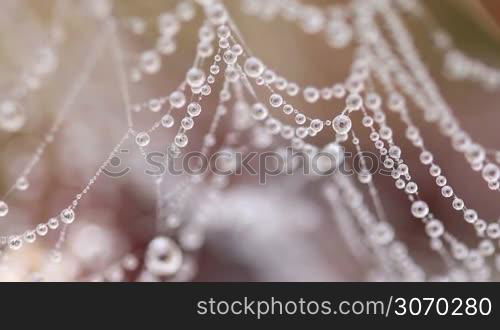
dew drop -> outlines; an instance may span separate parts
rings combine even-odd
[[[168,237],[157,237],[149,243],[146,253],[145,260],[145,265],[148,271],[157,276],[169,276],[174,274],[178,271],[182,264],[183,258],[182,252],[176,243]]]
[[[161,60],[160,56],[157,52],[153,50],[151,50],[143,52],[140,58],[140,67],[142,71],[148,74],[154,74],[158,72],[160,70],[161,66]]]
[[[150,136],[145,132],[141,132],[136,135],[136,142],[139,146],[143,147],[147,146],[150,142]]]
[[[244,66],[244,70],[247,75],[252,78],[256,78],[260,76],[264,72],[265,68],[262,62],[258,59],[254,57],[250,57],[245,61]]]
[[[48,232],[48,226],[45,224],[38,224],[36,228],[36,233],[40,236],[45,236]]]
[[[52,219],[49,219],[47,224],[50,229],[54,230],[58,228],[59,227],[59,223],[58,219],[54,218],[50,218]]]
[[[411,207],[411,212],[415,218],[424,218],[429,212],[429,208],[426,202],[418,200],[420,201],[414,201]]]
[[[19,190],[24,191],[29,188],[30,184],[27,178],[23,176],[18,179],[17,178],[16,184],[16,188]]]
[[[0,217],[4,217],[8,214],[9,210],[8,204],[6,202],[2,201],[0,201]]]
[[[264,120],[268,115],[268,109],[261,103],[257,103],[252,106],[252,115],[255,120]]]
[[[186,101],[186,98],[183,92],[179,91],[175,91],[170,94],[169,99],[170,105],[175,108],[181,108],[185,105]]]
[[[22,128],[26,122],[26,118],[24,110],[20,105],[12,101],[3,101],[0,105],[0,129],[9,132],[16,132]]]
[[[193,67],[193,68],[189,69],[186,75],[186,80],[189,85],[193,88],[199,88],[204,84],[205,80],[205,74],[201,69]]]
[[[14,250],[18,250],[22,247],[23,243],[22,239],[18,236],[13,236],[9,238],[8,245],[10,249]]]
[[[164,35],[158,39],[158,40],[156,44],[156,48],[158,52],[164,55],[168,55],[172,54],[176,51],[177,47],[175,42],[172,40],[170,36]]]
[[[73,210],[69,208],[64,210],[61,213],[61,221],[66,224],[71,224],[75,219],[75,214]]]
[[[194,122],[192,118],[190,117],[186,117],[182,119],[181,124],[182,128],[186,129],[184,130],[189,130],[193,128],[194,124]]]
[[[188,143],[188,137],[184,134],[177,134],[175,137],[175,144],[180,148],[181,148],[185,147]]]
[[[494,164],[490,163],[489,163],[484,166],[484,167],[482,171],[482,175],[484,179],[488,182],[495,182],[499,180],[500,176],[500,170],[498,166]]]
[[[187,110],[188,114],[192,117],[196,117],[200,115],[202,109],[200,104],[195,102],[193,102],[188,105]]]
[[[337,134],[345,134],[349,132],[352,126],[352,123],[349,117],[344,115],[339,115],[334,118],[332,122],[332,126],[334,130]]]
[[[272,107],[276,108],[280,107],[283,103],[283,97],[280,95],[275,93],[271,95],[269,101]]]
[[[313,103],[317,102],[320,96],[320,93],[318,89],[314,87],[306,87],[303,92],[304,98],[308,103]]]
[[[35,242],[36,238],[36,232],[31,230],[27,231],[26,231],[23,236],[25,242],[30,243],[31,243]]]
[[[161,123],[163,127],[168,128],[172,127],[174,124],[174,119],[170,114],[166,114],[168,115],[163,116],[161,120]]]

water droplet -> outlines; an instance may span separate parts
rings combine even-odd
[[[254,57],[250,57],[245,61],[244,66],[244,70],[247,75],[252,78],[256,78],[258,77],[264,72],[265,68],[262,62],[258,59]]]
[[[4,217],[8,214],[9,210],[8,204],[6,202],[2,201],[0,201],[0,217]]]
[[[166,237],[157,237],[149,243],[146,253],[145,260],[145,265],[148,271],[157,276],[169,276],[174,274],[178,271],[182,264],[183,257],[182,252],[174,241]]]
[[[29,182],[26,177],[20,177],[16,182],[16,188],[21,191],[24,191],[28,189],[29,187]]]
[[[202,108],[201,110],[201,105],[195,102],[193,102],[188,105],[187,110],[188,114],[192,117],[196,117],[200,115]]]
[[[24,110],[20,105],[12,101],[5,101],[0,104],[0,129],[9,132],[15,132],[21,129],[24,125],[26,121],[26,118]]]
[[[418,200],[420,201],[414,201],[411,207],[411,213],[417,218],[424,218],[429,212],[429,208],[426,202]]]
[[[334,118],[332,122],[332,126],[336,133],[339,134],[345,134],[349,132],[352,126],[352,123],[349,117],[344,115],[339,115]]]
[[[181,124],[182,128],[186,129],[184,130],[189,130],[193,128],[194,124],[194,122],[192,118],[190,117],[186,117],[182,119]]]
[[[140,58],[140,66],[142,70],[142,71],[148,74],[154,74],[158,72],[160,70],[161,66],[161,60],[160,56],[156,51],[152,50],[148,51],[143,52]]]
[[[145,132],[141,132],[136,135],[136,142],[139,146],[143,147],[147,146],[150,142],[150,136]]]
[[[53,218],[49,219],[49,220],[47,224],[50,229],[54,230],[58,228],[59,224],[59,223],[58,219],[54,218]]]
[[[174,35],[178,32],[180,28],[180,24],[175,15],[174,15],[170,13],[163,13],[165,14],[161,14],[158,18],[158,28],[161,34],[168,37],[172,37]]]
[[[71,224],[75,219],[75,214],[73,210],[69,208],[64,210],[61,213],[61,221],[66,224]]]
[[[264,120],[268,115],[268,109],[261,103],[257,103],[252,106],[252,115],[255,120]]]
[[[35,242],[36,238],[36,234],[35,231],[29,230],[31,231],[26,231],[24,234],[24,239],[27,243],[31,243]]]
[[[181,148],[185,147],[188,143],[188,137],[184,134],[177,134],[175,137],[175,144],[180,148]]]
[[[18,250],[22,247],[23,243],[22,239],[18,236],[13,236],[9,238],[8,245],[10,249],[14,250]]]
[[[166,114],[168,115],[163,116],[161,122],[162,126],[166,127],[164,128],[169,128],[173,126],[174,124],[174,119],[170,114]]]
[[[186,98],[183,92],[179,91],[175,91],[170,94],[169,99],[170,105],[175,108],[181,108],[185,105],[186,101]]]
[[[283,103],[283,97],[280,95],[275,93],[271,95],[269,101],[272,107],[276,108],[280,107]]]
[[[45,224],[39,224],[38,226],[37,224],[36,230],[37,234],[41,236],[45,236],[48,232],[48,226]]]
[[[201,70],[198,68],[194,68],[194,67],[190,69],[189,69],[186,75],[186,80],[189,85],[193,88],[199,88],[204,84],[205,80],[205,73]]]

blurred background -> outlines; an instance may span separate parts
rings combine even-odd
[[[300,177],[276,177],[264,186],[248,183],[232,183],[222,197],[224,207],[207,212],[210,220],[201,248],[195,255],[183,280],[216,281],[359,281],[369,279],[368,269],[362,260],[354,258],[330,208],[315,187],[316,182]],[[50,262],[48,255],[58,240],[58,231],[51,231],[46,237],[15,251],[3,248],[1,256],[0,280],[34,280],[41,272],[45,280],[63,281],[84,279],[91,274],[106,272],[109,267],[131,252],[141,256],[146,245],[155,235],[155,187],[152,179],[143,175],[144,163],[131,143],[124,147],[135,151],[121,155],[121,161],[133,170],[120,180],[102,176],[79,205],[76,222],[68,227],[60,263]],[[68,111],[61,130],[29,177],[29,189],[9,195],[9,215],[0,220],[0,233],[5,236],[22,232],[55,215],[79,193],[127,130],[118,80],[111,57],[111,50],[108,46],[99,58],[95,69]],[[26,122],[22,129],[13,133],[0,130],[0,192],[7,191],[50,128],[80,72],[96,35],[102,33],[101,13],[109,9],[98,1],[68,0],[55,16],[62,27],[57,70],[41,82],[41,86],[23,98],[22,107],[26,114]],[[248,45],[271,69],[302,85],[324,86],[345,79],[352,61],[353,48],[334,51],[319,37],[306,34],[297,26],[277,17],[267,21],[244,15],[239,8],[241,1],[225,1]],[[9,98],[35,51],[43,47],[54,20],[54,1],[2,0],[0,6],[0,100]],[[421,23],[408,18],[408,23],[424,60],[464,128],[486,147],[499,148],[497,123],[500,94],[486,91],[474,83],[448,81],[443,75],[443,63]],[[500,67],[500,2],[495,0],[420,0],[453,38],[458,49],[493,66]],[[500,213],[500,204],[494,194],[489,194],[478,173],[472,172],[463,157],[452,150],[434,126],[426,125],[417,110],[415,118],[432,151],[462,197],[487,219],[496,220]],[[130,85],[132,103],[141,103],[153,97],[166,96],[181,82],[195,55],[198,29],[202,21],[202,11],[198,7],[195,19],[183,25],[176,39],[176,52],[164,59],[159,73]],[[414,258],[432,272],[443,271],[440,261],[430,249],[421,224],[411,220],[406,195],[394,188],[392,178],[375,176],[375,180],[398,236],[407,244]],[[467,242],[473,242],[474,232],[452,211],[418,161],[416,150],[403,138],[404,131],[395,118],[388,117],[413,170],[423,197],[452,231]],[[114,1],[113,14],[125,23],[129,17],[143,17],[150,27],[154,25],[158,14],[172,9],[178,3],[174,0]],[[137,63],[140,53],[154,44],[157,33],[151,27],[139,36],[124,28],[118,33],[126,51],[126,61],[132,66]],[[190,136],[194,149],[200,146],[216,105],[214,97],[209,97],[203,112]],[[328,119],[342,104],[321,102],[313,105],[299,104],[312,117]],[[172,132],[159,130],[152,136],[151,149],[161,151],[173,137]],[[146,129],[159,118],[157,113],[143,111],[133,116],[138,128]],[[324,146],[331,135],[318,135],[313,142]],[[333,1],[303,0],[309,5],[326,6]],[[197,208],[204,197],[197,196],[188,207]]]

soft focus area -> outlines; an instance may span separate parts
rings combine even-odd
[[[0,281],[498,281],[500,269],[500,154],[498,105],[500,101],[500,1],[416,0],[49,0],[1,0],[0,13]]]

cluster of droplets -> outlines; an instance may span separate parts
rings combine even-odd
[[[470,136],[460,125],[449,106],[444,101],[423,63],[418,57],[409,34],[404,29],[400,20],[393,10],[381,12],[388,23],[388,27],[392,32],[395,40],[395,44],[409,69],[421,72],[421,74],[413,77],[393,54],[385,40],[379,37],[376,51],[380,53],[381,58],[388,63],[387,67],[395,77],[396,81],[406,93],[424,113],[425,119],[430,122],[437,124],[441,134],[449,138],[453,149],[463,154],[470,164],[473,171],[481,171],[483,179],[491,190],[499,190],[499,184],[496,177],[496,166],[489,158],[484,147],[474,141]]]
[[[58,217],[50,218],[46,223],[42,223],[38,224],[34,230],[29,230],[25,231],[23,235],[14,235],[7,237],[1,237],[2,242],[3,244],[7,243],[9,248],[13,250],[18,250],[23,247],[23,243],[28,243],[30,244],[36,241],[37,236],[42,237],[46,236],[50,230],[54,230],[58,229],[61,223],[66,224],[70,224],[74,222],[75,218],[75,214],[73,209],[69,208],[63,210]]]
[[[45,44],[35,49],[31,55],[33,57],[30,63],[25,63],[20,78],[13,82],[13,86],[9,92],[0,99],[0,129],[10,133],[19,131],[24,125],[27,119],[23,104],[23,100],[32,92],[41,88],[46,80],[55,72],[59,64],[59,57],[58,50],[64,39],[65,33],[57,18],[53,18],[53,23],[48,32],[48,37]],[[56,2],[55,6],[59,6]]]
[[[11,100],[7,100],[0,103],[0,129],[7,132],[16,132],[20,130],[24,125],[26,121],[27,117],[23,106],[19,103]]]
[[[57,66],[57,56],[55,53],[54,49],[48,47],[39,50],[39,56],[33,68],[32,72],[25,73],[21,85],[16,87],[17,89],[13,91],[11,97],[7,97],[6,99],[0,100],[0,130],[11,133],[19,131],[25,124],[27,119],[27,114],[21,102],[23,98],[27,95],[30,90],[35,90],[41,88],[41,80],[55,70]]]
[[[330,7],[326,9],[322,9],[304,4],[296,0],[275,1],[259,0],[242,0],[242,9],[244,13],[254,16],[267,21],[271,20],[279,16],[290,22],[295,22],[306,34],[316,34],[323,33],[328,45],[336,49],[347,47],[352,41],[354,37],[354,33],[352,26],[349,22],[349,11],[343,6],[338,5]]]
[[[452,39],[448,33],[441,28],[433,26],[432,30],[430,34],[436,48],[442,52],[443,56],[443,63],[445,75],[452,80],[465,81],[465,80],[478,83],[488,90],[494,91],[500,89],[500,69],[491,66],[484,63],[480,60],[468,56],[454,46]]]
[[[109,164],[113,158],[119,151],[121,146],[129,137],[129,132],[127,132],[100,167],[89,181],[81,193],[77,194],[73,200],[70,206],[62,210],[58,216],[50,218],[47,222],[40,223],[33,229],[26,230],[22,235],[0,236],[0,245],[6,245],[13,250],[18,250],[22,248],[24,242],[29,243],[34,243],[37,237],[41,237],[46,236],[49,230],[57,230],[62,223],[64,226],[72,224],[76,218],[75,209],[79,204],[80,200],[89,192],[92,185],[94,185],[98,178]],[[0,201],[0,211],[1,217],[8,215],[8,205],[5,201]],[[53,251],[58,255],[59,255],[59,251]]]
[[[333,210],[344,204],[362,229],[364,241],[375,251],[374,256],[377,260],[375,269],[376,268],[380,274],[380,278],[384,280],[390,279],[395,280],[418,281],[425,280],[425,273],[412,258],[406,245],[397,239],[395,229],[384,219],[380,219],[372,212],[363,199],[363,194],[358,190],[349,177],[338,175],[333,182],[325,186],[325,196],[330,203]],[[360,238],[352,238],[358,240]]]
[[[30,90],[38,90],[42,85],[42,81],[56,70],[58,65],[58,56],[56,52],[57,46],[63,40],[59,37],[55,36],[52,42],[52,45],[40,48],[36,53],[35,51],[36,60],[30,69],[26,72],[24,74],[23,84],[18,92],[17,96],[25,95]]]
[[[447,52],[444,59],[444,66],[446,74],[450,79],[457,80],[466,80],[479,83],[487,89],[495,91],[500,88],[500,70],[486,65],[481,62],[477,61],[466,56],[462,53],[456,50]]]
[[[134,82],[138,82],[142,80],[142,74],[152,75],[157,73],[161,70],[162,64],[162,56],[169,56],[176,52],[177,46],[175,38],[180,31],[181,25],[194,19],[196,12],[194,5],[189,1],[183,1],[178,4],[173,12],[165,12],[159,15],[157,19],[157,29],[159,36],[156,41],[154,48],[144,51],[140,54],[137,67],[133,67],[130,72],[130,79]],[[135,17],[128,21],[134,33],[139,34],[144,33],[146,24],[142,19]]]
[[[342,143],[352,137],[352,144],[361,152],[359,137],[354,134],[353,121],[357,114],[362,114],[361,124],[369,130],[369,139],[380,154],[384,167],[394,180],[395,186],[406,194],[410,202],[409,212],[422,222],[432,248],[445,260],[448,246],[454,259],[466,268],[473,280],[489,279],[490,271],[484,260],[494,256],[500,265],[494,241],[500,239],[500,222],[487,223],[457,195],[432,154],[426,147],[422,136],[410,117],[404,96],[396,91],[398,86],[422,110],[427,121],[437,123],[442,134],[450,137],[452,147],[463,154],[474,171],[479,171],[491,190],[499,190],[500,168],[488,158],[486,149],[473,141],[458,124],[423,67],[393,5],[404,11],[421,10],[413,1],[353,2],[350,6],[321,9],[292,0],[278,1],[243,1],[243,11],[267,20],[278,15],[298,24],[308,34],[324,33],[329,46],[340,48],[348,46],[353,38],[358,38],[361,45],[345,82],[322,88],[307,86],[303,87],[278,75],[245,49],[223,4],[215,0],[199,0],[207,19],[200,28],[195,64],[187,70],[184,81],[168,95],[130,106],[130,110],[136,112],[146,108],[156,113],[168,105],[169,109],[149,131],[136,132],[131,128],[80,194],[56,217],[21,235],[1,237],[2,243],[16,250],[64,224],[64,228],[75,220],[75,208],[97,179],[120,145],[132,135],[142,151],[151,143],[151,132],[158,127],[172,128],[175,123],[171,110],[184,113],[169,151],[177,154],[189,144],[188,133],[194,128],[195,120],[202,112],[202,98],[212,94],[212,87],[219,73],[223,72],[224,82],[209,132],[204,137],[202,147],[203,153],[217,144],[215,130],[230,108],[233,113],[233,128],[238,131],[252,129],[254,146],[268,148],[278,136],[290,143],[293,148],[312,156],[321,151],[333,156],[339,164],[344,158]],[[341,203],[361,227],[366,241],[373,249],[380,263],[376,268],[391,279],[420,280],[429,279],[411,257],[407,247],[396,239],[395,229],[388,223],[370,172],[364,164],[356,179],[367,187],[376,210],[373,214],[349,178],[336,175],[333,183],[327,185],[326,194],[329,201]],[[176,276],[188,260],[186,252],[200,248],[199,230],[189,232],[182,226],[183,220],[180,211],[188,198],[191,187],[206,178],[193,178],[169,200],[171,214],[162,218],[168,230],[182,230],[177,237],[162,232],[150,241],[144,255],[144,268],[138,280],[162,280]],[[443,197],[449,199],[454,210],[461,212],[464,220],[473,225],[481,240],[476,248],[470,248],[447,231],[443,222],[435,218],[428,203],[421,199],[418,186],[410,174],[409,166],[404,162],[401,147],[396,144],[386,120],[385,108],[398,115],[406,127],[405,136],[419,151],[419,162],[425,165]],[[130,79],[138,82],[144,74],[153,74],[160,71],[162,64],[161,55],[169,55],[176,51],[175,36],[180,32],[181,23],[194,19],[194,3],[184,1],[177,5],[174,12],[162,13],[157,19],[157,28],[160,34],[154,49],[143,52],[140,56],[138,68],[132,68]],[[461,79],[476,79],[495,87],[495,72],[450,51],[446,57],[448,71]],[[311,118],[288,102],[286,96],[292,97],[301,94],[307,104],[345,98],[345,109],[334,112],[332,120]],[[3,101],[0,105],[0,129],[15,131],[24,125],[24,109],[15,101]],[[138,260],[133,257],[109,268],[102,277],[109,281],[124,280],[125,272],[138,270]],[[314,136],[331,125],[336,139],[321,148],[304,140],[309,136]],[[394,42],[394,52],[376,26],[374,14],[382,16]],[[125,22],[135,35],[143,35],[147,24],[142,19],[134,17]],[[238,138],[235,133],[226,135],[222,151],[233,156],[236,150],[228,146]],[[228,179],[214,175],[211,194],[228,185]],[[266,102],[257,98],[252,85],[265,86],[270,94]],[[469,275],[461,273],[461,268],[452,267],[445,279],[467,279]],[[273,109],[280,109],[287,115],[293,116],[293,123],[289,124],[275,117]],[[29,183],[24,175],[16,183],[17,190],[27,190]],[[9,208],[6,202],[0,200],[0,217],[8,216]],[[374,90],[374,78],[385,90],[385,98]],[[222,164],[225,169],[234,170],[235,164],[232,157]],[[442,49],[448,49],[446,37],[442,37],[435,41]],[[203,62],[211,56],[213,61],[206,72]],[[249,103],[243,91],[257,99]],[[233,97],[237,97],[232,108],[227,104]],[[410,72],[420,72],[414,78]]]
[[[280,104],[279,97],[285,98],[284,94],[293,97],[301,95],[307,103],[313,104],[322,100],[327,102],[333,98],[341,99],[345,97],[347,91],[343,83],[335,83],[330,86],[320,88],[312,86],[301,86],[297,83],[290,81],[283,77],[278,75],[272,70],[266,67],[261,60],[253,56],[246,59],[243,67],[247,76],[254,79],[257,85],[266,85],[270,90],[274,91],[274,98],[276,102],[270,102],[278,108]]]
[[[140,264],[140,260],[134,253],[129,253],[124,256],[117,262],[115,262],[108,266],[106,268],[104,271],[92,274],[83,278],[84,281],[93,282],[101,282],[105,281],[110,282],[120,282],[128,280],[139,268]]]
[[[491,240],[496,238],[498,223],[492,222],[488,226],[484,220],[479,219],[477,212],[472,209],[467,209],[463,200],[456,195],[443,174],[441,168],[433,162],[434,156],[426,149],[418,130],[411,120],[403,98],[392,90],[391,83],[386,72],[381,72],[385,66],[379,65],[374,65],[381,81],[389,91],[388,108],[399,114],[403,123],[407,124],[406,136],[414,146],[421,149],[420,162],[425,165],[429,166],[429,174],[434,177],[437,185],[445,198],[453,197],[451,204],[454,210],[463,212],[464,221],[473,223],[479,237],[484,237],[485,234],[489,237],[481,240],[477,250],[467,248],[461,243],[447,235],[443,236],[451,246],[452,255],[459,260],[463,260],[466,267],[473,271],[473,279],[488,278],[490,271],[481,260],[492,255],[495,250],[494,245]],[[399,66],[395,65],[394,57],[390,57],[391,64],[397,74],[395,81],[403,84],[403,90],[408,91],[409,96],[417,94],[415,88]],[[433,239],[444,234],[443,223],[435,219],[427,220],[426,231]],[[466,157],[472,165],[477,162],[481,163],[485,158],[484,152],[480,146],[475,145]],[[428,206],[417,200],[412,208],[413,215],[418,217],[430,215]],[[496,180],[495,166],[487,165],[487,173],[482,176],[492,180]],[[379,39],[377,50],[385,50],[385,57],[390,53]],[[454,146],[460,149],[463,144],[463,134],[459,134],[462,138],[455,141]],[[399,188],[408,190],[409,183],[395,182]],[[442,248],[442,243],[437,240],[432,240],[432,248]],[[412,184],[409,190],[414,191],[417,186]],[[485,232],[486,228],[491,228],[489,235]],[[481,170],[482,166],[477,166],[475,170]],[[385,62],[389,58],[380,58]],[[472,145],[468,140],[465,145]],[[372,123],[369,119],[366,123]]]

